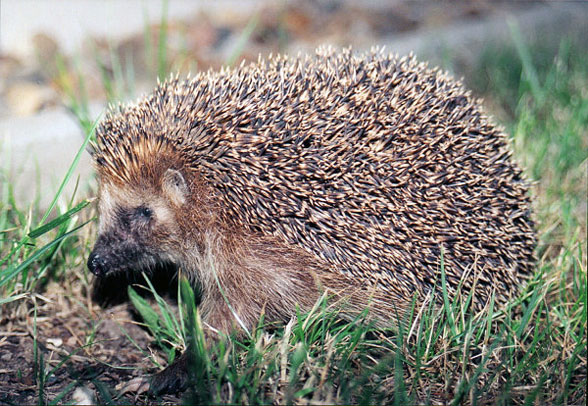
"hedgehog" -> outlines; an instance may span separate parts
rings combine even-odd
[[[480,101],[448,74],[418,61],[412,55],[402,58],[379,49],[359,54],[347,49],[319,48],[314,54],[294,57],[276,55],[234,68],[203,72],[181,81],[177,75],[158,85],[154,92],[133,104],[112,108],[97,128],[92,153],[99,181],[99,226],[97,239],[87,265],[96,276],[138,272],[164,264],[185,275],[201,295],[199,307],[207,332],[222,334],[255,328],[262,313],[267,321],[287,321],[300,309],[309,309],[325,293],[337,303],[344,318],[368,308],[376,326],[392,327],[414,303],[439,302],[439,285],[442,273],[450,296],[471,294],[471,310],[482,311],[491,300],[505,304],[533,271],[535,239],[527,181],[512,158],[507,137],[483,112]],[[157,386],[171,386],[164,378]]]

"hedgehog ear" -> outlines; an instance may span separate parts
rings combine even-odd
[[[163,191],[172,201],[178,205],[185,204],[189,191],[185,180],[182,174],[178,171],[170,168],[165,173],[163,177],[162,187]]]

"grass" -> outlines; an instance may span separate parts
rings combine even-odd
[[[532,180],[539,242],[537,272],[518,298],[504,309],[490,305],[485,313],[467,313],[468,297],[449,299],[442,279],[439,288],[445,304],[440,310],[428,305],[413,307],[405,322],[392,332],[375,331],[363,316],[351,322],[341,321],[323,297],[309,313],[300,314],[284,326],[265,329],[263,320],[248,339],[229,339],[207,344],[190,290],[181,283],[179,315],[149,286],[156,299],[150,303],[131,290],[129,296],[169,362],[190,342],[197,388],[188,394],[186,400],[199,404],[234,403],[309,403],[412,404],[417,403],[586,404],[587,313],[586,272],[586,214],[588,155],[588,57],[570,41],[563,41],[555,58],[547,52],[527,46],[515,29],[513,46],[489,50],[474,73],[466,78],[467,84],[484,97],[511,136],[516,157]],[[0,303],[3,317],[23,306],[36,312],[36,299],[51,281],[89,284],[84,265],[95,230],[88,199],[75,203],[73,196],[60,206],[61,187],[49,209],[41,213],[32,206],[19,209],[8,182],[3,182],[0,206]],[[85,143],[91,138],[94,123],[89,119],[83,76],[61,60],[58,71],[63,95],[87,136]],[[102,61],[98,61],[102,82],[109,99],[115,100],[132,87],[133,69],[111,53],[111,69]],[[35,356],[39,404],[60,402],[75,386],[75,380],[50,400],[43,390],[48,378],[67,362],[67,357],[55,368],[47,368],[41,352]],[[160,31],[154,73],[161,78],[172,64],[160,43],[168,34]],[[103,403],[116,403],[116,390],[94,381]],[[256,24],[253,20],[244,33],[244,38],[250,35]],[[70,181],[75,161],[62,183]],[[146,50],[154,55],[153,43]]]

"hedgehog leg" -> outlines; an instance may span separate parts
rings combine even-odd
[[[190,356],[191,352],[189,348],[188,348],[171,364],[161,371],[153,375],[150,380],[150,384],[149,393],[155,396],[170,393],[177,393],[186,390],[190,382],[189,370]]]

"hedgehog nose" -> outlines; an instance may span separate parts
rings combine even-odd
[[[105,275],[106,271],[106,261],[99,254],[92,252],[88,259],[87,265],[90,271],[95,275],[99,277]]]

